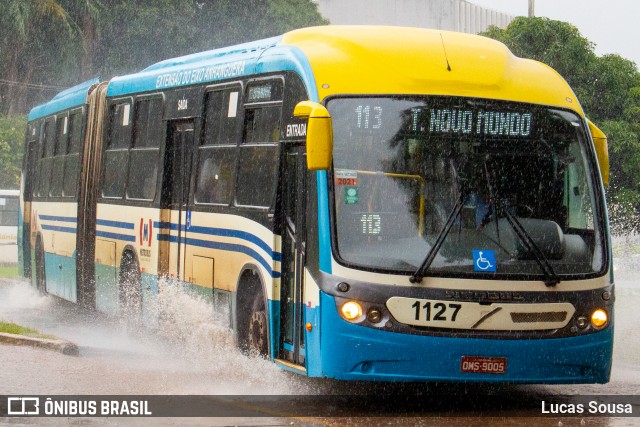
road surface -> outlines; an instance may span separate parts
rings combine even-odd
[[[80,347],[80,357],[74,357],[36,348],[0,345],[0,395],[232,395],[313,396],[326,400],[337,395],[354,395],[331,405],[343,417],[306,416],[304,410],[290,412],[267,404],[257,407],[265,415],[259,417],[154,419],[114,418],[0,418],[1,425],[100,425],[114,423],[121,425],[170,425],[174,424],[205,425],[372,425],[388,426],[415,425],[584,426],[625,426],[640,425],[639,418],[570,417],[556,416],[539,417],[541,400],[553,401],[555,396],[572,395],[637,395],[640,390],[640,334],[636,333],[637,309],[640,305],[640,256],[622,253],[617,264],[616,332],[612,378],[608,385],[510,386],[423,384],[385,384],[351,383],[305,378],[281,370],[271,363],[258,358],[250,358],[239,353],[228,330],[212,322],[210,306],[187,295],[178,294],[172,299],[173,323],[158,332],[144,329],[126,322],[83,311],[73,305],[49,296],[40,296],[26,283],[17,279],[0,279],[0,320],[16,322],[72,341]],[[362,402],[369,402],[367,409],[375,417],[362,417]]]

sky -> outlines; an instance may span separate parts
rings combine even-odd
[[[595,50],[598,55],[616,53],[640,66],[640,0],[535,0],[535,15],[568,22],[576,26],[584,37],[596,44]],[[466,0],[480,6],[497,10],[515,16],[526,16],[528,12],[528,0]]]

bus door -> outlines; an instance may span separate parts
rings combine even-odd
[[[281,189],[282,207],[281,211],[283,228],[282,233],[282,270],[280,304],[280,358],[297,365],[304,365],[305,361],[304,342],[304,308],[303,299],[305,248],[305,190],[306,158],[303,144],[289,145],[285,151],[284,158],[283,177]]]
[[[162,186],[161,215],[161,221],[166,229],[163,234],[168,237],[168,253],[160,254],[167,264],[159,270],[170,278],[184,280],[186,238],[190,223],[190,213],[188,206],[190,190],[192,157],[194,138],[194,120],[180,120],[169,122],[167,144],[164,159],[164,173]]]

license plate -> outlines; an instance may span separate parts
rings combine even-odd
[[[503,374],[506,372],[507,364],[507,358],[495,357],[464,356],[463,356],[461,360],[461,372],[480,373],[499,374]]]

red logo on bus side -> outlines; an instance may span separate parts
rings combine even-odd
[[[148,247],[151,247],[152,241],[152,236],[153,228],[151,219],[149,219],[148,224],[145,223],[143,217],[140,220],[140,228],[139,232],[140,242],[140,246],[147,242]]]

